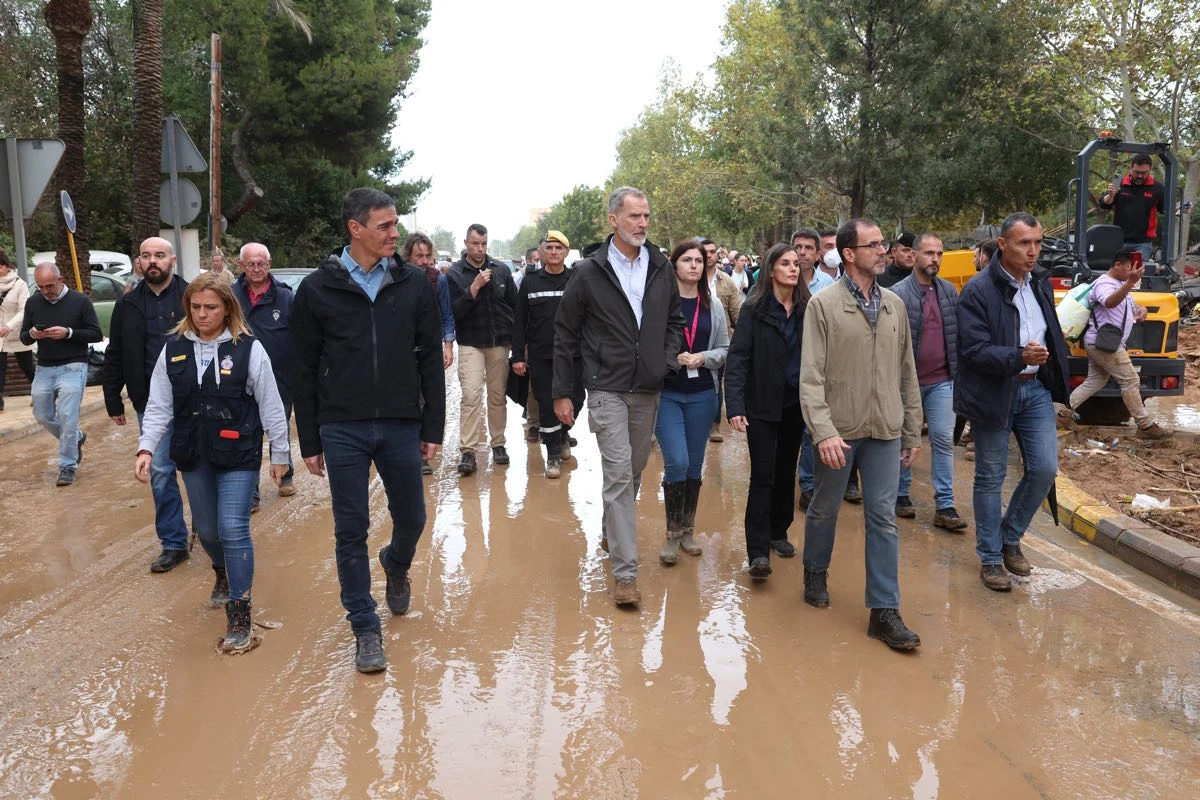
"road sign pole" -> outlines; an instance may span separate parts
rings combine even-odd
[[[175,122],[174,118],[168,118],[165,122],[167,133],[166,139],[167,143],[171,202],[174,224],[173,224],[175,240],[174,244],[176,257],[179,258],[182,251],[182,234],[180,222],[181,216],[179,198],[179,187],[176,160],[176,140],[174,128]]]
[[[75,245],[73,233],[68,230],[67,232],[69,248],[73,267],[75,282],[76,291],[83,292],[81,277]]]
[[[5,140],[11,202],[11,206],[14,210],[10,216],[13,224],[14,232],[14,241],[17,259],[18,274],[23,282],[28,280],[26,247],[23,216],[22,211],[22,197],[20,179],[20,171],[17,152],[17,139],[12,137]]]

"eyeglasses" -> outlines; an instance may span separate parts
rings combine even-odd
[[[252,261],[247,261],[243,263],[243,269],[252,269],[256,270],[261,269],[266,269],[270,266],[268,262]]]
[[[853,245],[851,249],[870,249],[880,251],[886,251],[891,247],[892,243],[887,241],[881,241],[879,242],[875,242],[859,245]]]

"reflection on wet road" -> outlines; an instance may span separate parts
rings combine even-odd
[[[327,485],[305,474],[293,499],[267,494],[253,524],[256,548],[255,616],[281,624],[255,652],[236,658],[214,653],[224,616],[205,607],[212,574],[200,553],[170,575],[151,575],[146,568],[156,551],[149,492],[131,478],[134,433],[88,417],[89,457],[74,488],[55,490],[46,436],[2,446],[0,543],[0,797],[529,798],[819,797],[840,798],[1147,798],[1200,796],[1200,605],[1136,576],[1095,549],[1045,529],[1026,539],[1036,572],[1007,596],[990,593],[979,584],[972,540],[932,529],[927,462],[914,471],[918,520],[901,522],[902,611],[924,642],[914,655],[897,654],[865,636],[861,508],[844,508],[831,574],[832,608],[818,611],[801,602],[801,561],[777,559],[769,582],[750,584],[741,530],[748,463],[743,436],[710,447],[696,527],[705,554],[664,569],[655,560],[664,521],[658,489],[662,461],[652,456],[639,506],[642,609],[633,613],[614,608],[600,538],[599,467],[593,438],[580,425],[578,458],[558,481],[545,481],[539,449],[514,443],[512,465],[459,480],[451,454],[427,481],[429,524],[413,569],[413,612],[383,623],[390,669],[373,678],[352,672],[353,641],[338,601]],[[386,500],[377,481],[372,487],[373,526],[386,527]],[[960,463],[960,509],[971,473]],[[512,414],[508,441],[519,442],[519,420]]]

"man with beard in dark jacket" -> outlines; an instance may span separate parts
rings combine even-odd
[[[107,413],[117,426],[126,425],[126,418],[121,392],[125,388],[141,426],[149,394],[150,377],[169,332],[184,316],[182,300],[187,284],[182,278],[174,275],[176,260],[172,245],[166,239],[151,237],[141,244],[138,258],[143,270],[143,280],[114,304],[102,380]],[[183,503],[169,446],[156,448],[151,467],[151,486],[155,512],[155,528],[163,550],[151,566],[151,572],[165,573],[189,558],[188,531],[183,514]],[[169,443],[174,424],[166,429],[163,440]]]
[[[953,406],[953,383],[957,365],[957,310],[958,292],[952,283],[938,276],[944,251],[941,240],[933,234],[925,233],[915,237],[916,264],[911,275],[893,286],[892,290],[904,302],[907,313],[925,421],[928,425],[931,453],[931,473],[935,497],[934,526],[951,531],[960,531],[967,526],[955,509],[953,485],[953,429],[956,421]],[[902,467],[895,512],[898,517],[913,518],[916,512],[909,496],[912,475],[910,467]]]
[[[269,357],[287,421],[291,419],[293,403],[291,389],[293,358],[289,324],[293,300],[292,287],[270,275],[271,257],[266,245],[251,242],[242,246],[239,256],[242,272],[232,287],[254,336],[261,342]],[[295,495],[293,466],[289,449],[288,458],[289,469],[279,484],[278,492],[283,498]],[[259,490],[256,486],[251,509],[252,513],[258,510],[260,502]]]
[[[556,417],[565,425],[574,424],[575,361],[582,357],[589,427],[596,436],[602,457],[604,549],[610,552],[615,584],[613,594],[617,606],[638,605],[636,502],[641,473],[648,459],[660,393],[666,376],[677,371],[684,323],[675,272],[659,249],[646,240],[650,211],[645,193],[632,187],[619,187],[609,196],[608,221],[614,232],[600,248],[574,265],[575,274],[564,295],[556,317],[553,392]]]
[[[529,375],[533,394],[537,399],[540,440],[547,446],[545,478],[560,477],[562,461],[570,461],[571,455],[568,436],[569,427],[557,418],[554,411],[552,394],[555,325],[556,314],[569,283],[576,273],[565,268],[565,258],[569,249],[569,240],[561,231],[551,230],[546,235],[543,246],[544,262],[542,268],[525,275],[518,297],[513,334],[513,372],[520,376]],[[571,396],[575,415],[581,409],[584,398],[581,369],[579,364],[575,387]]]
[[[1009,215],[1000,227],[999,248],[986,269],[967,282],[958,303],[958,368],[954,391],[954,412],[970,421],[975,443],[974,507],[976,528],[976,547],[981,563],[981,581],[992,591],[1011,590],[1010,573],[1027,577],[1032,569],[1019,544],[1040,505],[1054,485],[1058,463],[1055,402],[1068,403],[1068,358],[1047,270],[1037,267],[1043,236],[1041,224],[1030,214],[1020,212]],[[1001,517],[1001,490],[1007,471],[1010,435],[1016,436],[1025,472]]]
[[[291,330],[296,366],[292,385],[301,454],[311,474],[329,477],[341,599],[357,641],[355,667],[362,673],[386,670],[379,619],[372,593],[368,547],[370,466],[374,464],[387,496],[392,523],[390,542],[378,553],[386,578],[386,603],[394,615],[407,613],[411,598],[409,571],[426,519],[421,460],[434,457],[442,440],[445,416],[445,388],[439,312],[433,292],[423,272],[394,259],[399,221],[393,199],[376,189],[360,188],[347,193],[341,215],[351,243],[331,256],[301,283],[293,304]]]

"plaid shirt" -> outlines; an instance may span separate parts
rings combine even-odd
[[[865,296],[860,289],[846,272],[843,277],[845,284],[866,316],[874,331],[876,328],[881,302],[880,290],[877,282],[872,282],[870,297]]]

